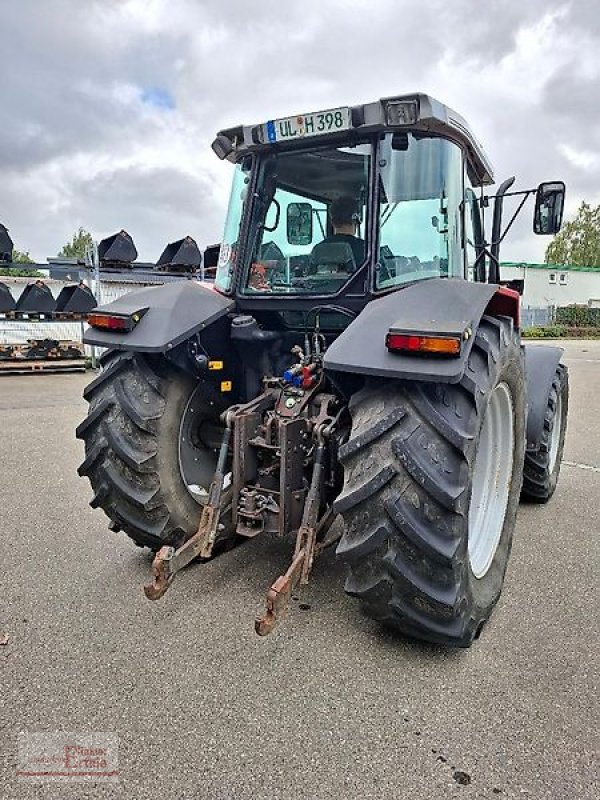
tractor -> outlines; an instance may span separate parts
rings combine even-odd
[[[520,498],[543,504],[553,496],[559,475],[567,422],[568,376],[558,347],[522,345],[520,330],[521,283],[501,281],[499,246],[529,196],[535,196],[533,232],[554,235],[561,226],[566,186],[559,180],[512,192],[513,177],[503,182],[493,195],[485,192],[494,181],[491,164],[463,118],[426,94],[411,94],[222,130],[211,145],[217,156],[236,165],[214,283],[182,281],[136,291],[91,312],[85,342],[105,349],[101,371],[85,390],[90,412],[76,430],[86,447],[79,474],[90,478],[94,506],[104,510],[112,528],[155,553],[146,594],[152,601],[162,597],[185,564],[203,562],[256,535],[279,537],[290,550],[290,568],[272,583],[254,629],[265,636],[286,613],[293,593],[308,582],[317,555],[332,544],[347,565],[346,592],[358,599],[369,616],[404,635],[448,647],[468,647],[479,635],[501,594]],[[503,205],[509,196],[517,210],[503,227]]]

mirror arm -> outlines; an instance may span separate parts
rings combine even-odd
[[[499,239],[497,241],[498,244],[502,243],[505,237],[511,228],[517,217],[524,205],[530,193],[536,190],[531,190],[525,193],[517,193],[526,195],[522,199],[517,208]]]

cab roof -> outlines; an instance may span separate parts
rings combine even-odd
[[[352,133],[367,134],[379,131],[416,131],[444,137],[455,142],[463,148],[467,155],[467,171],[474,186],[490,185],[494,182],[493,168],[483,148],[462,116],[447,106],[430,96],[422,93],[417,93],[383,98],[379,100],[350,108],[350,127],[342,133],[338,132],[315,135],[306,135],[294,141],[276,142],[269,141],[265,131],[272,121],[250,125],[241,125],[220,131],[213,143],[213,149],[220,158],[237,162],[249,153],[277,149],[294,149],[301,141],[304,146],[311,141],[340,140]],[[400,107],[407,112],[393,116],[390,111],[394,111]]]

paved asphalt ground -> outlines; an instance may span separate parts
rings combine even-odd
[[[1,798],[58,797],[205,798],[209,800],[324,799],[556,798],[574,800],[600,797],[598,773],[599,554],[600,543],[600,342],[571,342],[565,356],[571,371],[572,401],[565,460],[557,493],[547,506],[521,506],[503,598],[481,639],[468,651],[446,652],[391,636],[362,615],[343,591],[343,570],[330,551],[317,565],[312,582],[287,620],[272,636],[262,639],[254,635],[253,620],[269,582],[286,567],[290,549],[260,537],[209,564],[188,568],[161,602],[149,604],[140,589],[149,572],[150,554],[131,545],[123,534],[109,532],[103,513],[89,509],[90,485],[75,474],[83,451],[73,432],[86,410],[80,395],[89,375],[0,377],[0,518],[2,537],[0,628],[10,639],[0,650],[0,736],[2,752]],[[14,781],[18,731],[110,731],[119,737],[120,785],[29,785]],[[471,778],[465,786],[452,777],[460,770]]]

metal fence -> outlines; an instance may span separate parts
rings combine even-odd
[[[521,307],[521,324],[522,328],[540,327],[554,324],[555,318],[555,309],[552,305],[545,307]]]
[[[51,339],[81,341],[86,325],[82,322],[39,322],[27,320],[13,320],[9,321],[0,319],[0,344],[25,344],[29,340]],[[181,275],[144,274],[143,278],[137,275],[128,276],[120,274],[95,280],[91,276],[87,282],[94,293],[99,305],[109,303],[129,292],[148,286],[158,285],[177,280],[189,280],[189,276]],[[532,307],[528,306],[521,309],[522,328],[526,328],[550,325],[555,322],[555,308],[551,306],[543,307]],[[2,277],[3,281],[8,283],[12,292],[16,299],[31,279]],[[65,285],[71,285],[74,281],[45,280],[55,297]],[[91,349],[86,347],[87,355],[91,354]]]

